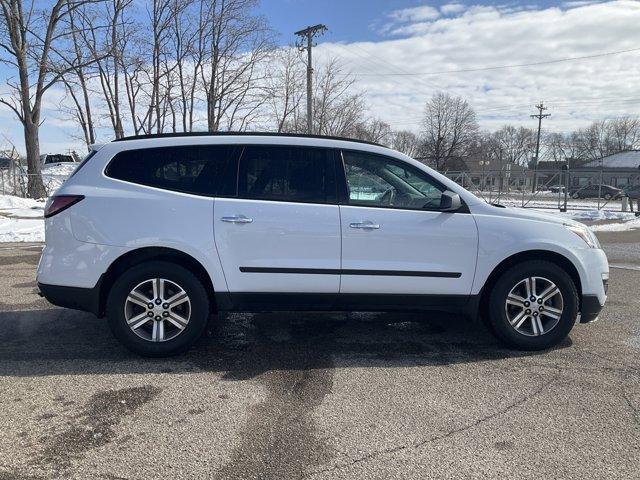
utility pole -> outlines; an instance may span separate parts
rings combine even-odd
[[[536,149],[534,169],[533,179],[532,186],[532,193],[535,193],[537,188],[537,172],[539,160],[539,154],[541,133],[541,129],[542,119],[550,116],[550,114],[543,114],[543,111],[547,110],[542,101],[541,100],[540,104],[535,106],[536,109],[538,109],[539,113],[535,115],[529,115],[533,118],[538,118],[538,129],[537,134]]]
[[[321,35],[328,29],[324,24],[319,24],[314,26],[310,26],[305,29],[295,32],[295,35],[301,37],[296,44],[300,51],[307,51],[307,134],[313,134],[312,121],[313,116],[312,105],[312,75],[313,71],[312,64],[312,56],[313,38],[317,35]]]

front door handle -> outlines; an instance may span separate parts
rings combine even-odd
[[[358,222],[350,223],[350,228],[363,229],[370,230],[379,229],[381,225],[372,222],[370,221],[367,221],[363,222]]]
[[[221,217],[221,221],[231,223],[239,224],[252,223],[253,219],[245,216],[243,215],[236,215],[232,216],[227,216]]]

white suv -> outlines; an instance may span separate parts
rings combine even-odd
[[[545,349],[564,339],[581,313],[581,323],[595,320],[605,302],[609,264],[594,235],[586,226],[563,217],[488,205],[449,179],[407,156],[379,145],[337,138],[264,134],[188,135],[136,137],[111,142],[93,152],[49,201],[46,210],[46,243],[38,268],[38,288],[51,303],[105,315],[115,336],[133,351],[153,357],[183,352],[202,334],[211,313],[223,311],[328,310],[382,311],[393,310],[445,310],[485,318],[496,335],[510,346],[525,349]]]

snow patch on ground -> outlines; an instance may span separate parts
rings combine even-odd
[[[44,241],[44,201],[29,199],[8,195],[0,195],[0,243],[5,242],[40,242]]]
[[[70,163],[49,164],[43,166],[42,171],[43,175],[55,176],[62,175],[69,177],[75,170],[78,167],[79,163],[74,163],[68,162]]]
[[[595,210],[569,210],[566,212],[553,212],[571,219],[582,222],[610,222],[600,224],[590,225],[591,230],[596,231],[608,231],[613,232],[626,231],[640,228],[640,218],[635,216],[634,212],[629,212],[602,210],[593,209]],[[548,210],[539,209],[539,211],[549,213]]]
[[[0,216],[6,217],[39,218],[43,218],[45,201],[29,199],[8,195],[0,195]]]
[[[0,217],[0,243],[9,242],[44,242],[45,237],[44,232],[44,219],[22,219],[4,218]]]
[[[620,223],[611,223],[598,225],[594,225],[590,227],[594,231],[603,231],[614,232],[627,231],[636,229],[640,228],[640,218],[632,218],[634,219],[627,220]]]
[[[618,211],[599,210],[580,210],[568,211],[562,214],[575,220],[580,221],[627,221],[635,219],[635,213]]]

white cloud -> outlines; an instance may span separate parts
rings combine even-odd
[[[441,16],[439,12],[435,7],[424,6],[402,9],[394,11],[388,16],[393,20],[399,22],[416,22],[436,19]]]
[[[405,37],[342,45],[322,44],[318,49],[326,55],[339,56],[356,75],[371,105],[371,113],[387,121],[395,128],[419,129],[424,104],[434,92],[441,90],[465,97],[475,107],[484,128],[495,129],[506,123],[534,126],[529,116],[536,102],[544,100],[553,116],[545,121],[545,128],[556,131],[565,131],[586,125],[593,120],[626,114],[640,114],[640,101],[636,79],[640,77],[640,51],[608,56],[535,66],[433,75],[428,73],[531,63],[597,54],[612,51],[640,48],[640,2],[622,0],[573,8],[537,8],[505,5],[501,7],[471,6],[460,14],[428,21],[405,22],[400,33]],[[420,72],[426,75],[401,75]]]
[[[440,11],[445,15],[450,15],[457,14],[462,12],[467,8],[463,5],[458,3],[450,3],[444,5],[440,7]]]

